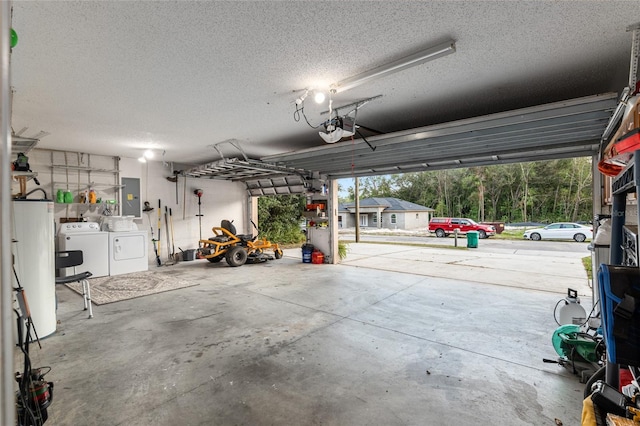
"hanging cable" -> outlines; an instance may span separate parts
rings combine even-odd
[[[352,146],[352,155],[351,168],[351,172],[352,176],[354,175],[355,163],[355,140],[352,134],[351,138]]]
[[[315,129],[319,128],[325,124],[324,122],[316,126],[312,125],[308,119],[304,111],[304,102],[300,108],[296,103],[296,109],[294,112],[294,116],[293,114],[294,121],[299,122],[300,120],[300,116],[302,116],[309,127]]]

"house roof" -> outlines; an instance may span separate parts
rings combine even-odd
[[[418,211],[434,211],[434,209],[404,200],[393,197],[373,197],[371,198],[365,198],[359,200],[360,207],[385,207],[384,211],[409,211],[413,212]],[[339,206],[339,210],[347,210],[355,207],[355,202],[350,202],[348,203],[343,203]]]

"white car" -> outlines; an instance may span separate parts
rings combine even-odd
[[[553,223],[542,228],[538,228],[525,231],[523,237],[526,239],[530,239],[536,241],[543,239],[561,239],[565,240],[572,239],[578,242],[583,242],[587,239],[593,239],[593,232],[591,227],[586,226],[575,223]]]

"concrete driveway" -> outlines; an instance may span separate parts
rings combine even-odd
[[[477,249],[466,249],[464,241],[459,241],[459,249],[448,247],[438,248],[391,244],[359,243],[350,243],[348,256],[342,263],[346,265],[426,276],[446,278],[502,286],[512,287],[565,294],[568,287],[577,290],[579,295],[590,301],[591,291],[587,274],[582,264],[581,258],[589,255],[589,251],[560,251],[542,250],[532,244],[530,250],[512,249],[502,243],[496,247],[481,240]],[[287,255],[295,255],[292,251]]]

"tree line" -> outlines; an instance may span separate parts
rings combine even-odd
[[[435,216],[469,217],[478,221],[526,222],[587,221],[592,219],[592,167],[591,158],[574,158],[544,161],[426,172],[421,172],[360,178],[359,186],[360,198],[379,197],[394,197],[435,209]],[[354,186],[347,188],[348,195],[339,201],[346,202],[355,200]]]

